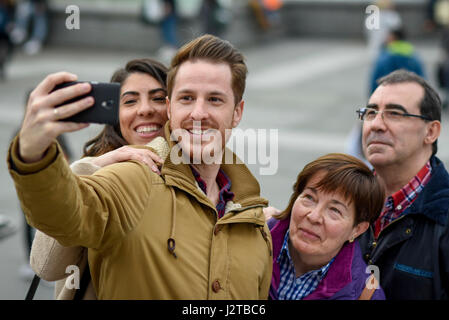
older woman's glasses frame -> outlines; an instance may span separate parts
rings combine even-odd
[[[394,109],[390,110],[386,110],[380,111],[372,108],[368,108],[359,108],[356,112],[358,116],[361,121],[372,121],[378,116],[376,115],[380,113],[383,120],[391,121],[395,122],[407,117],[412,117],[419,118],[425,121],[432,121],[431,119],[425,116],[407,113],[401,110]]]

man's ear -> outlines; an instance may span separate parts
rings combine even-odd
[[[168,95],[165,100],[166,100],[167,114],[168,119],[170,119],[170,101],[168,97]]]
[[[429,144],[430,145],[434,143],[438,138],[440,136],[441,130],[441,125],[440,121],[436,120],[435,120],[427,124],[427,130],[426,135],[424,140],[425,144]]]
[[[244,107],[244,101],[242,100],[235,106],[233,115],[232,126],[233,128],[237,127],[240,122],[241,121]]]

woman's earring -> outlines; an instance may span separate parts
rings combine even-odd
[[[353,243],[354,242],[354,238],[351,238],[349,241],[349,243]]]

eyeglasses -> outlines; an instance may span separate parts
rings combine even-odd
[[[396,109],[380,111],[372,108],[360,108],[355,112],[359,114],[359,119],[363,121],[373,121],[379,113],[380,113],[383,120],[386,121],[396,122],[406,117],[413,117],[422,119],[426,121],[432,121],[431,119],[425,116],[407,113],[401,110]]]

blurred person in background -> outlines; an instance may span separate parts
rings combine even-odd
[[[437,69],[438,84],[443,91],[444,98],[443,105],[443,109],[449,110],[449,0],[441,0],[437,2],[435,10],[435,18],[439,27],[441,28],[441,57]]]
[[[449,28],[449,0],[437,0],[434,6],[434,19],[438,27],[445,29]]]
[[[168,119],[165,98],[167,94],[166,87],[167,68],[160,63],[151,59],[136,59],[128,62],[125,67],[116,71],[111,78],[111,82],[117,82],[121,84],[120,106],[120,122],[118,126],[105,125],[99,135],[85,144],[83,158],[71,164],[72,171],[79,175],[90,175],[102,167],[121,161],[134,160],[143,161],[148,164],[153,171],[159,172],[155,164],[158,160],[159,164],[163,160],[148,150],[127,147],[128,144],[137,145],[144,145],[161,136],[163,126]],[[87,248],[81,247],[65,247],[61,245],[54,239],[37,230],[31,253],[30,263],[32,268],[40,278],[49,281],[57,280],[55,288],[55,298],[60,300],[77,299],[96,299],[96,295],[90,279],[90,273],[87,261]],[[66,278],[70,275],[65,272],[68,265],[76,265],[80,268],[81,281],[79,290],[70,289],[65,286]],[[165,158],[167,154],[168,145],[163,139],[148,145]],[[137,123],[146,124],[136,131],[133,129]]]
[[[232,0],[204,0],[203,5],[201,10],[201,14],[203,23],[203,32],[207,34],[211,34],[217,36],[222,35],[225,31],[227,27],[232,21],[232,13],[230,9],[231,8]]]
[[[14,1],[10,0],[0,0],[0,81],[4,80],[6,77],[5,65],[8,58],[9,58],[12,51],[13,47],[10,37],[10,33],[13,25],[12,20],[14,9]]]
[[[426,14],[425,29],[429,31],[433,31],[436,29],[437,25],[435,14],[435,8],[438,1],[439,0],[426,0]]]
[[[380,273],[380,283],[385,292],[386,298],[394,300],[412,300],[449,299],[449,175],[443,164],[436,156],[438,149],[437,143],[441,130],[441,101],[437,93],[424,79],[409,71],[398,70],[379,80],[379,85],[369,99],[366,107],[358,110],[360,119],[363,123],[363,149],[368,161],[373,165],[377,179],[386,191],[386,197],[381,214],[359,240],[364,258],[368,264],[378,266]]]
[[[283,300],[382,300],[386,297],[375,279],[366,271],[367,266],[363,260],[360,248],[356,239],[367,230],[370,224],[378,217],[383,205],[384,191],[371,170],[358,159],[344,154],[327,154],[306,165],[298,176],[287,208],[267,221],[273,240],[273,273],[270,290],[270,299]],[[372,281],[372,287],[366,287],[367,281]]]
[[[423,64],[417,54],[412,44],[407,40],[405,30],[402,28],[390,30],[384,45],[380,52],[378,57],[373,66],[370,83],[370,95],[374,92],[377,87],[377,80],[396,70],[403,69],[413,72],[422,77],[425,77],[425,73]]]
[[[448,22],[449,18],[449,0],[428,0],[427,2],[426,11],[427,15],[426,16],[426,26],[425,24],[427,30],[432,31],[437,30],[441,28],[447,28],[449,24]]]
[[[280,24],[281,20],[280,14],[280,10],[283,5],[283,0],[249,0],[249,6],[253,11],[257,22],[262,29],[262,30],[266,31]]]
[[[48,34],[48,19],[47,15],[48,7],[46,0],[18,0],[14,23],[14,28],[11,33],[11,39],[15,45],[23,45],[24,52],[30,55],[38,54],[42,48]]]
[[[395,9],[394,2],[391,0],[379,0],[374,3],[379,9],[379,21],[378,28],[368,30],[365,23],[364,26],[366,33],[368,44],[368,52],[371,60],[374,60],[378,55],[385,43],[387,39],[389,32],[394,29],[398,29],[402,27],[402,20],[400,15]]]
[[[17,227],[13,224],[10,218],[3,214],[0,214],[0,240],[6,239],[7,238],[12,235],[17,231]]]
[[[444,98],[442,106],[444,110],[449,110],[449,27],[443,30],[442,40],[441,45],[441,59],[438,64],[437,71],[438,83],[443,92]]]
[[[178,19],[176,9],[176,4],[175,0],[163,0],[164,8],[164,16],[160,24],[161,31],[162,35],[163,44],[158,53],[158,58],[165,63],[169,62],[175,54],[178,48],[179,44],[177,30],[178,23]]]
[[[140,20],[145,24],[159,28],[162,44],[157,53],[158,59],[164,63],[169,63],[176,52],[179,44],[177,30],[178,22],[178,18],[176,2],[175,0],[142,0],[141,5],[141,11]]]

